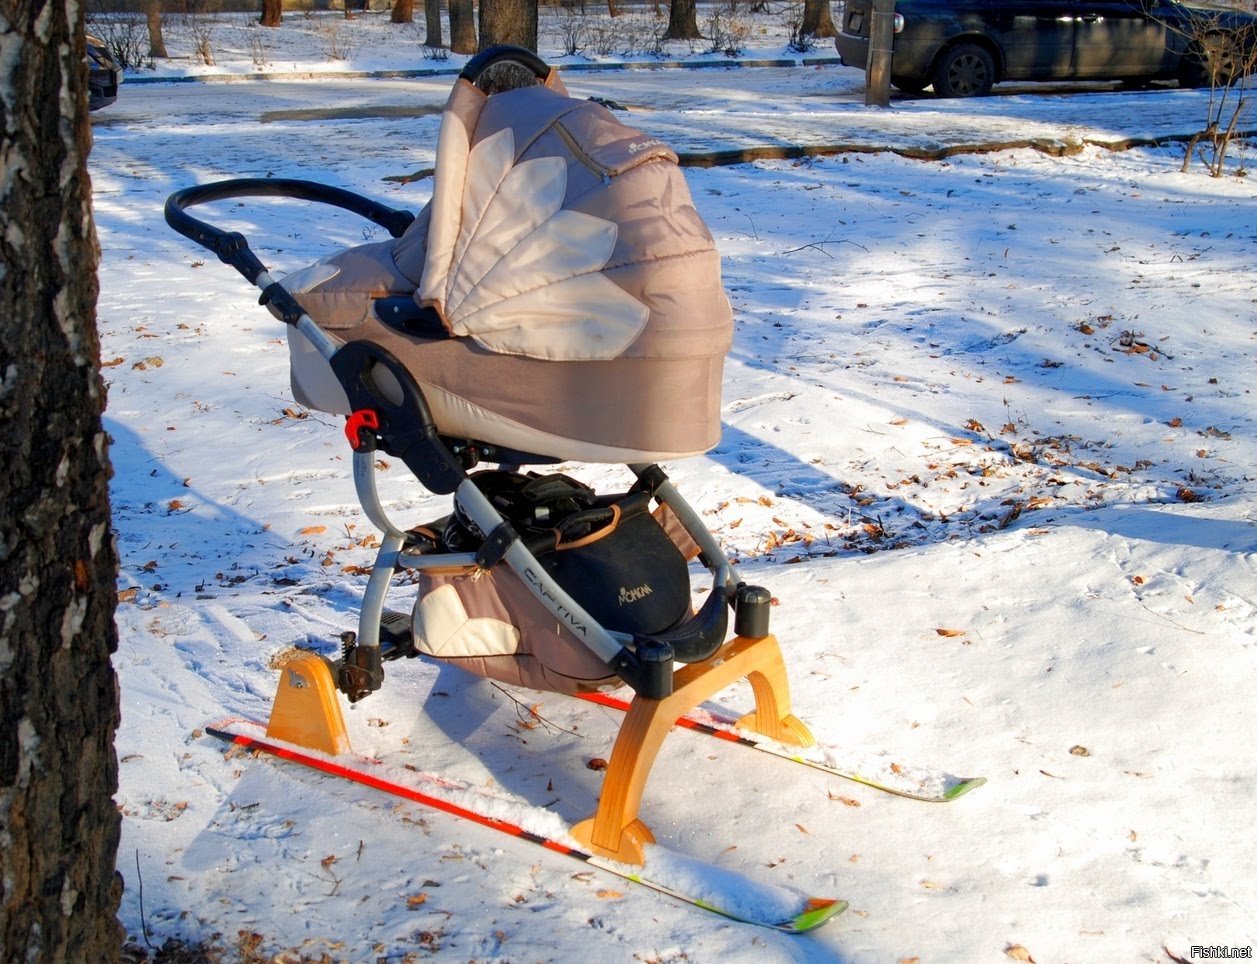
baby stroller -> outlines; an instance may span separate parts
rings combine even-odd
[[[441,120],[432,200],[417,217],[338,188],[286,179],[239,179],[182,189],[167,200],[165,215],[172,228],[210,250],[262,289],[262,303],[287,324],[294,395],[309,407],[345,415],[357,493],[365,513],[384,535],[366,588],[356,634],[348,634],[338,660],[309,653],[284,667],[267,735],[334,754],[349,750],[337,691],[354,703],[381,687],[387,660],[418,654],[513,684],[580,696],[626,684],[636,693],[611,755],[596,815],[575,827],[575,836],[601,855],[640,865],[652,836],[637,814],[650,766],[676,718],[740,677],[751,680],[756,709],[739,724],[783,743],[807,747],[813,738],[791,713],[784,664],[769,627],[769,592],[743,583],[711,534],[656,463],[708,451],[718,441],[721,370],[733,326],[712,238],[694,208],[674,154],[659,141],[623,124],[603,105],[568,97],[556,73],[529,50],[495,47],[470,60],[456,83]],[[392,240],[357,246],[277,281],[238,234],[219,230],[186,212],[207,201],[277,195],[338,206],[388,229]],[[405,529],[387,516],[373,482],[377,450],[399,458],[431,493],[453,496],[452,513]],[[627,492],[605,494],[545,468],[561,462],[628,464],[636,480]],[[413,613],[387,611],[385,597],[398,570],[413,572],[420,587]],[[712,577],[711,591],[696,612],[691,605],[689,561],[698,558]]]

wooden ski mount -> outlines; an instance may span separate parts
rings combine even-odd
[[[648,699],[638,695],[633,700],[613,748],[596,814],[572,828],[575,838],[598,854],[626,863],[644,865],[644,845],[655,841],[652,832],[637,816],[649,773],[663,742],[677,719],[737,680],[746,677],[752,686],[756,710],[739,720],[738,725],[783,743],[807,748],[815,742],[807,728],[790,713],[790,699],[784,663],[776,638],[771,635],[759,638],[734,637],[705,662],[685,666],[674,675],[673,694],[663,699]]]
[[[756,709],[739,720],[738,726],[784,744],[806,747],[816,742],[804,724],[792,715],[784,661],[776,637],[769,635],[757,638],[737,636],[726,642],[712,657],[700,663],[686,665],[674,674],[672,695],[658,700],[636,695],[622,723],[612,751],[596,813],[573,828],[572,834],[579,842],[601,856],[642,867],[645,863],[644,845],[656,839],[638,815],[649,774],[664,741],[677,719],[741,678],[749,679]],[[335,681],[325,659],[315,654],[302,654],[285,663],[266,732],[269,738],[303,746],[334,756],[351,751]]]

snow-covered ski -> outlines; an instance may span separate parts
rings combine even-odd
[[[875,776],[863,769],[834,762],[834,750],[814,747],[804,750],[786,746],[737,728],[736,721],[700,711],[681,716],[673,725],[767,753],[783,759],[810,767],[835,777],[854,782],[880,791],[915,800],[937,803],[949,802],[986,783],[983,777],[957,777],[947,773],[878,760],[868,766],[876,765],[881,772]],[[630,702],[614,695],[605,693],[578,694],[585,701],[623,712],[630,708]]]
[[[766,884],[653,844],[647,846],[649,870],[624,864],[579,849],[556,814],[458,781],[355,755],[334,756],[266,737],[264,724],[234,717],[206,727],[207,733],[245,749],[265,752],[287,761],[298,763],[327,775],[342,778],[525,841],[688,904],[734,920],[797,935],[818,927],[845,911],[847,901],[808,896],[792,889]],[[493,810],[513,815],[519,823],[492,815]]]

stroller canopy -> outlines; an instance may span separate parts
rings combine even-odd
[[[710,234],[696,211],[673,152],[658,140],[624,124],[601,105],[568,97],[555,72],[544,83],[489,95],[459,78],[442,115],[432,199],[408,231],[397,240],[353,248],[286,278],[284,283],[317,322],[336,337],[380,342],[404,362],[422,387],[441,431],[554,458],[613,462],[653,460],[705,452],[719,439],[720,370],[731,339],[731,311],[721,288],[719,258]],[[299,400],[335,412],[348,407],[338,386],[300,335],[293,332],[293,382]],[[439,317],[445,338],[423,337],[380,320],[374,300],[404,294]]]

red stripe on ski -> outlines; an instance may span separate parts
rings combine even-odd
[[[548,838],[535,834],[509,822],[486,816],[405,785],[375,777],[358,769],[343,766],[329,760],[296,751],[287,747],[225,730],[207,727],[208,732],[217,737],[244,748],[262,750],[274,756],[302,764],[316,770],[352,781],[392,795],[402,797],[436,810],[447,813],[513,836],[525,838],[555,852],[581,859],[588,859],[590,855]]]
[[[394,780],[375,777],[361,769],[340,764],[322,754],[316,755],[293,745],[241,733],[234,727],[241,726],[262,730],[264,725],[240,718],[226,719],[205,728],[210,735],[236,746],[260,752],[383,792],[543,847],[553,852],[690,905],[745,923],[791,934],[801,934],[820,926],[842,913],[848,906],[847,901],[798,895],[801,909],[781,920],[747,915],[712,903],[710,899],[691,894],[650,878],[638,868],[631,868],[524,829],[508,821],[486,816],[473,810],[428,794]],[[356,756],[359,765],[380,765],[380,761]],[[414,771],[422,779],[440,779]],[[459,787],[467,792],[476,793],[473,787]]]

